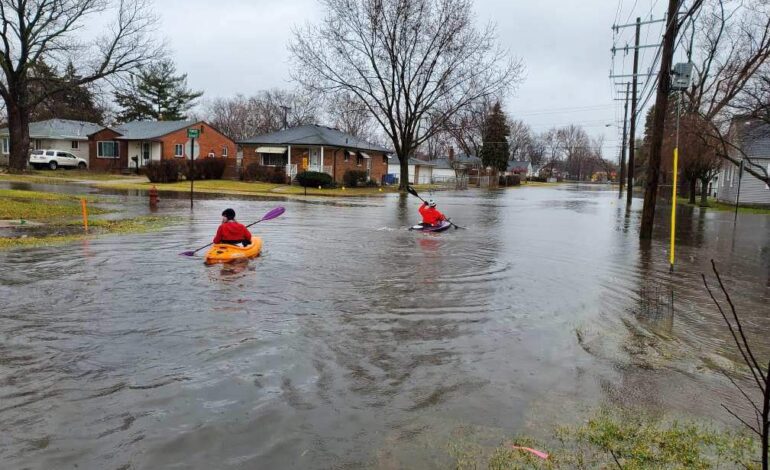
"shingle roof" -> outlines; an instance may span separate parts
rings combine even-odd
[[[508,172],[517,171],[527,171],[530,163],[527,161],[509,161],[508,164],[507,170]]]
[[[82,121],[59,119],[51,119],[42,121],[33,122],[29,124],[30,137],[34,139],[52,139],[75,140],[87,140],[89,135],[103,128],[100,124]],[[0,129],[0,135],[9,135],[8,128]]]
[[[432,163],[434,163],[434,168],[437,169],[453,169],[452,165],[448,159],[446,158],[438,158],[440,159],[432,160]]]
[[[415,158],[409,158],[408,164],[410,165],[423,166],[434,166],[436,165],[432,162],[427,161]]]
[[[739,140],[742,144],[742,150],[750,157],[770,157],[770,124],[761,120],[750,120],[739,122]]]
[[[133,121],[109,127],[122,135],[117,139],[126,140],[147,140],[157,138],[176,131],[195,125],[198,121]]]
[[[315,125],[304,125],[242,140],[237,143],[242,144],[289,145],[310,145],[325,146],[363,150],[369,150],[383,152],[390,152],[388,149],[362,140],[333,128]]]

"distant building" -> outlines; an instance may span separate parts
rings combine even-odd
[[[169,160],[189,160],[193,152],[197,154],[197,159],[210,157],[227,159],[226,175],[234,176],[236,164],[236,145],[231,139],[204,121],[133,121],[108,127],[101,127],[89,135],[90,157],[89,167],[96,170],[120,170],[128,168],[141,168],[154,161]],[[197,129],[201,132],[195,142],[195,152],[190,149],[191,140],[187,133],[187,129]]]
[[[533,170],[531,162],[527,161],[509,161],[505,174],[506,175],[519,175],[523,178],[533,175]]]
[[[409,158],[408,163],[408,176],[410,184],[429,184],[433,182],[433,168],[437,165],[432,161],[427,161],[415,158]],[[389,164],[387,170],[389,175],[395,175],[396,180],[400,178],[400,166],[398,158],[394,157]]]
[[[753,163],[762,166],[770,175],[770,124],[758,119],[736,118],[731,125],[728,137],[733,145],[739,149],[731,147],[729,151],[730,156],[737,160],[744,160],[744,154],[750,158]],[[720,202],[735,203],[738,190],[740,168],[728,160],[724,162],[710,193],[715,195]],[[740,203],[745,204],[770,205],[770,188],[762,181],[749,174],[744,170],[742,177],[740,192]]]
[[[83,121],[59,119],[51,119],[42,121],[33,122],[29,124],[30,142],[31,149],[53,149],[65,151],[88,161],[90,156],[88,141],[88,135],[102,128],[99,124]],[[10,150],[10,133],[8,128],[1,128],[0,133],[0,163],[7,164]]]
[[[243,153],[242,168],[254,163],[265,166],[282,167],[286,169],[287,177],[293,179],[299,171],[312,171],[323,172],[331,175],[336,182],[342,182],[344,174],[350,170],[366,171],[369,178],[379,183],[383,181],[390,163],[398,159],[389,157],[389,150],[381,146],[367,142],[354,136],[329,127],[314,125],[304,125],[238,141]]]

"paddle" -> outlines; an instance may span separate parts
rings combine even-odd
[[[264,215],[261,219],[246,226],[246,227],[250,227],[258,223],[276,218],[283,214],[285,211],[285,207],[276,207]],[[212,242],[193,251],[188,251],[180,253],[180,255],[185,256],[193,256],[197,252],[214,244]]]
[[[410,186],[407,186],[407,191],[412,195],[416,197],[425,203],[426,201],[421,197],[420,196],[414,188]],[[456,229],[466,229],[465,227],[461,227],[455,224],[450,220],[452,219],[447,218],[446,220]]]

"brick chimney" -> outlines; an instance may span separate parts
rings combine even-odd
[[[451,163],[452,162],[454,161],[455,154],[454,156],[454,149],[451,145],[448,149],[448,159]]]

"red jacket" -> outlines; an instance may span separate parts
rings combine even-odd
[[[445,220],[445,216],[439,211],[435,207],[431,207],[426,204],[424,204],[419,208],[419,212],[423,218],[423,223],[432,225],[436,225],[441,221]]]
[[[235,221],[228,221],[220,225],[214,238],[213,243],[219,243],[223,241],[236,242],[240,242],[244,240],[251,240],[252,236],[251,234],[245,226]]]

